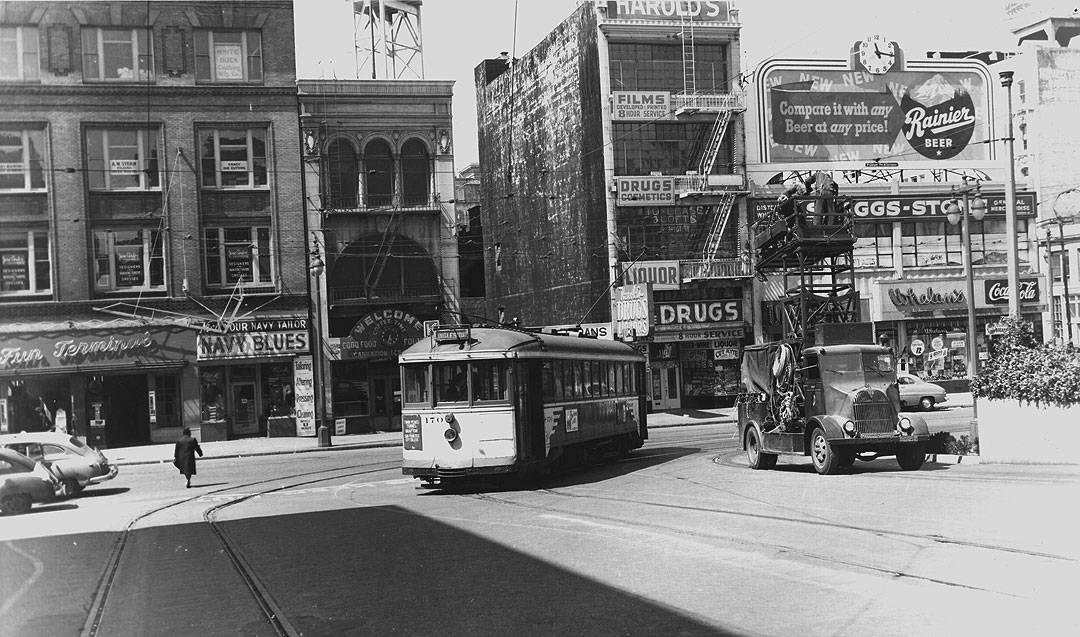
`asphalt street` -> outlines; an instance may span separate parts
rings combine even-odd
[[[323,635],[685,634],[690,635],[839,635],[1074,634],[1080,627],[1068,601],[1080,558],[1061,504],[1080,496],[1080,472],[1074,468],[927,464],[922,471],[903,472],[888,458],[857,464],[847,475],[817,476],[806,459],[784,459],[775,471],[750,471],[730,424],[663,428],[627,460],[562,475],[539,487],[425,490],[399,472],[400,449],[379,448],[204,461],[190,491],[171,468],[153,464],[128,466],[113,483],[90,488],[79,498],[3,519],[0,529],[0,622],[6,635],[275,635],[266,611],[280,618],[286,634]]]

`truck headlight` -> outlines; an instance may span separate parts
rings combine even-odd
[[[843,424],[843,429],[846,434],[850,436],[856,436],[856,425],[854,421],[848,420]]]
[[[898,422],[899,427],[902,432],[906,434],[910,434],[913,430],[913,426],[909,418],[905,417],[901,417]]]

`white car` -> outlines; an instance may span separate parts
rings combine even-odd
[[[929,410],[942,403],[947,402],[947,392],[939,385],[925,381],[913,375],[901,373],[897,375],[897,381],[899,392],[901,407],[919,407],[925,410]]]
[[[80,493],[86,486],[115,478],[118,472],[118,466],[109,463],[107,459],[100,451],[88,446],[76,437],[56,432],[24,432],[20,433],[0,435],[0,446],[16,451],[35,461],[45,464],[60,481],[64,495],[73,496]]]

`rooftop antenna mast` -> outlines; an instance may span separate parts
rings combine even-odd
[[[354,41],[356,61],[357,79],[424,79],[422,36],[420,13],[423,0],[354,0],[353,4],[354,20]]]

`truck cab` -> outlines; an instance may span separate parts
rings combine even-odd
[[[796,340],[746,347],[744,354],[743,375],[744,392],[738,402],[739,433],[751,467],[755,469],[772,468],[781,454],[810,456],[817,473],[830,474],[851,466],[856,459],[871,460],[881,456],[894,456],[903,470],[919,469],[923,463],[929,431],[922,417],[901,415],[894,356],[890,349],[879,345],[845,343],[802,347]]]

